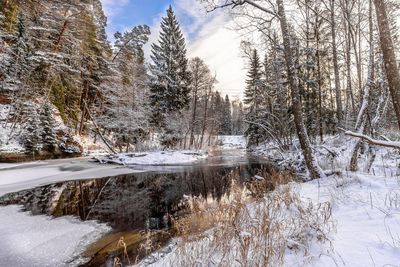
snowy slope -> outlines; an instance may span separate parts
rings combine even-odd
[[[11,129],[10,128],[8,124],[6,128],[8,114],[11,112],[11,106],[9,105],[0,104],[0,153],[3,152],[20,152],[24,150],[22,146],[20,141],[17,136],[14,138],[9,138]],[[18,132],[18,129],[15,131],[13,132]]]
[[[83,262],[78,256],[84,251],[85,247],[105,233],[111,230],[108,226],[91,221],[85,222],[80,221],[71,217],[53,218],[46,216],[32,216],[26,212],[20,212],[18,206],[0,207],[0,266],[25,267],[39,267],[76,266]]]

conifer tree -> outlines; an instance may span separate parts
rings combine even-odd
[[[232,122],[231,103],[228,95],[226,95],[223,103],[222,110],[221,126],[220,133],[226,135],[231,135],[232,133]]]
[[[247,105],[246,110],[246,114],[245,119],[251,122],[255,122],[259,120],[261,116],[263,97],[262,67],[259,56],[256,49],[254,49],[251,56],[250,61],[250,66],[249,71],[247,76],[245,92],[244,104]],[[262,128],[255,124],[250,123],[245,133],[249,140],[249,145],[258,144],[265,137],[264,132]]]
[[[29,70],[28,58],[29,54],[29,41],[27,36],[24,16],[20,15],[17,22],[16,29],[15,37],[15,41],[8,52],[8,61],[5,62],[5,66],[2,69],[2,74],[4,78],[4,84],[3,86],[9,90],[13,90],[17,91],[21,89],[23,84],[23,80],[27,79],[27,74]]]
[[[26,153],[27,154],[31,155],[35,155],[40,149],[40,123],[36,109],[31,106],[26,109],[30,111],[29,112],[26,125],[25,132],[24,145]]]
[[[54,120],[52,116],[52,110],[50,104],[46,102],[43,107],[43,109],[40,115],[40,123],[42,131],[41,134],[41,138],[43,145],[43,149],[49,152],[54,152],[56,145],[57,141],[56,140],[56,134],[54,128],[55,124]]]
[[[189,82],[190,78],[187,67],[188,63],[186,56],[185,40],[171,6],[167,9],[167,16],[162,19],[161,26],[161,31],[159,39],[159,44],[153,44],[151,58],[153,62],[150,68],[151,72],[151,105],[153,110],[151,121],[154,126],[159,127],[164,125],[165,114],[169,112],[178,112],[189,105]]]

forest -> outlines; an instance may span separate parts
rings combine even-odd
[[[197,148],[210,143],[210,136],[221,134],[242,134],[244,126],[242,121],[243,107],[240,100],[230,100],[228,95],[223,96],[215,88],[217,80],[204,61],[198,57],[187,59],[185,41],[172,8],[168,9],[161,23],[162,32],[158,44],[153,44],[150,63],[145,62],[143,48],[151,33],[148,25],[137,25],[125,33],[115,32],[113,44],[108,40],[105,32],[106,20],[100,1],[27,1],[2,1],[1,8],[1,54],[1,100],[3,117],[1,145],[6,145],[15,140],[29,155],[42,154],[50,155],[74,149],[74,136],[91,136],[95,141],[101,137],[112,153],[144,149],[142,143],[157,133],[163,147],[170,148],[179,146]],[[55,127],[55,120],[62,120],[63,127]]]

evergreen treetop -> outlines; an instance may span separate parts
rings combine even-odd
[[[153,62],[150,68],[151,72],[151,103],[153,107],[153,115],[152,122],[156,125],[160,126],[166,112],[172,112],[179,111],[188,106],[190,99],[189,95],[190,91],[189,85],[190,77],[188,70],[188,62],[186,54],[185,40],[181,31],[177,20],[171,6],[169,6],[166,17],[162,18],[160,35],[158,44],[153,44],[151,58]]]

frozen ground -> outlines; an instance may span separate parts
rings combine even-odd
[[[100,178],[117,175],[138,172],[137,170],[132,169],[120,166],[101,164],[91,162],[86,158],[77,158],[73,159],[68,159],[54,160],[40,161],[17,164],[0,164],[0,196],[10,192],[14,192],[56,182],[78,179]]]
[[[96,158],[101,162],[106,163],[114,163],[124,165],[173,165],[189,163],[199,160],[207,158],[207,154],[199,152],[189,151],[154,151],[152,152],[124,153],[113,155],[104,156],[100,156]]]
[[[53,218],[46,216],[33,216],[26,212],[19,212],[20,206],[7,206],[0,208],[0,266],[17,267],[39,267],[78,266],[83,260],[78,256],[84,251],[85,247],[105,233],[111,230],[108,226],[91,221],[83,222],[71,217]]]

